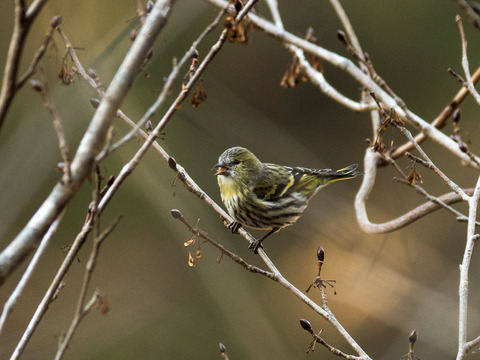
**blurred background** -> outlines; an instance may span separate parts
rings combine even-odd
[[[94,311],[81,323],[65,359],[220,359],[218,343],[224,344],[231,359],[303,359],[311,338],[299,325],[298,319],[307,318],[328,343],[348,353],[353,353],[329,324],[275,282],[251,273],[226,258],[217,264],[218,251],[204,243],[201,248],[203,256],[193,268],[187,264],[189,250],[182,245],[191,235],[169,212],[177,207],[192,225],[197,222],[211,237],[252,264],[264,267],[241,236],[231,234],[208,206],[186,190],[180,182],[173,188],[174,175],[162,158],[152,150],[119,190],[101,220],[105,227],[120,214],[124,218],[103,245],[89,295],[97,286],[109,301],[110,311],[106,316]],[[358,228],[352,201],[361,182],[360,178],[332,185],[318,194],[297,224],[267,239],[266,251],[282,273],[298,288],[305,291],[317,273],[316,251],[321,244],[327,253],[322,277],[336,280],[335,291],[327,289],[329,305],[337,318],[369,355],[376,359],[399,358],[408,351],[408,333],[417,329],[416,355],[421,358],[451,358],[456,354],[458,327],[458,267],[463,254],[467,227],[442,210],[400,231],[386,235],[366,235]],[[194,109],[186,101],[167,126],[162,145],[215,201],[221,202],[212,167],[226,147],[245,145],[263,161],[295,166],[339,168],[362,161],[367,139],[373,134],[368,116],[344,109],[306,82],[293,89],[280,88],[281,77],[293,58],[279,42],[258,31],[252,31],[247,45],[226,44],[202,77],[208,101]],[[455,17],[459,10],[452,1],[375,0],[342,2],[364,50],[368,52],[377,71],[416,114],[431,122],[460,88],[446,69],[450,67],[461,74],[461,44]],[[61,159],[52,123],[37,93],[27,86],[17,95],[0,135],[0,248],[4,248],[24,226],[61,176],[54,168]],[[30,33],[20,69],[23,73],[42,40],[53,15],[63,16],[63,26],[85,68],[93,67],[107,86],[131,44],[128,33],[139,26],[134,1],[49,1]],[[164,31],[156,41],[154,56],[136,81],[121,109],[134,120],[138,120],[158,95],[175,57],[180,58],[198,35],[214,18],[219,10],[202,1],[177,0]],[[91,196],[88,182],[69,206],[65,218],[0,338],[0,359],[9,358],[62,260],[62,247],[71,243],[82,226]],[[65,49],[58,35],[42,62],[73,153],[94,112],[88,100],[96,93],[80,78],[68,87],[61,86],[57,76]],[[23,355],[23,359],[51,359],[73,316],[83,273],[91,246],[90,238],[67,276],[59,298],[54,301]],[[328,0],[279,2],[286,30],[302,37],[311,26],[321,46],[347,56],[335,33],[342,28]],[[392,168],[382,168],[367,207],[372,222],[388,221],[424,201],[415,191],[391,179],[397,175]],[[435,144],[426,143],[424,148],[438,166],[461,187],[474,187],[477,175]],[[479,284],[480,259],[474,254],[470,274],[469,340],[479,335]],[[469,97],[461,107],[463,136],[471,138],[470,150],[478,152],[478,108]],[[100,165],[104,176],[115,175],[143,143],[138,137]],[[13,1],[1,1],[0,6],[0,50],[3,69],[13,23]],[[361,87],[338,70],[325,63],[325,78],[346,95],[358,99]],[[479,32],[464,20],[472,73],[479,62]],[[443,182],[421,168],[425,189],[436,196],[450,191]],[[0,289],[0,304],[5,302],[26,266],[21,267]],[[220,26],[198,48],[201,59],[219,36]],[[404,140],[389,128],[385,135],[386,143],[402,144]],[[310,357],[337,358],[319,345]],[[118,119],[114,120],[117,138],[130,129]],[[270,18],[266,5],[260,2],[256,12]],[[309,295],[320,304],[320,292],[314,288]],[[178,82],[170,98],[171,102],[179,91]],[[152,120],[155,125],[163,115],[160,111]],[[403,169],[410,163],[400,160]],[[444,132],[453,133],[449,124]]]

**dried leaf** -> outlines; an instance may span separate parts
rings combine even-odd
[[[420,184],[423,182],[422,178],[420,174],[416,169],[416,167],[417,166],[413,165],[407,177],[406,181],[408,184],[412,184],[417,185],[415,184]]]
[[[194,267],[195,265],[195,260],[190,252],[189,253],[188,264],[190,267]]]
[[[99,308],[102,314],[105,315],[110,311],[110,307],[107,299],[106,296],[100,296],[99,301]]]
[[[205,102],[207,97],[203,83],[203,81],[199,81],[196,86],[195,90],[192,97],[189,103],[193,106],[192,107],[196,108]]]
[[[293,61],[288,68],[284,74],[280,83],[281,86],[285,88],[291,88],[295,87],[299,85],[301,79],[303,79],[303,76],[301,76],[302,71],[298,60],[295,56],[293,60]]]
[[[244,18],[239,24],[235,24],[234,17],[232,16],[228,16],[225,21],[225,27],[229,29],[227,35],[227,40],[231,43],[237,43],[244,44],[248,43],[249,39],[249,32],[253,29],[253,25],[248,19]]]
[[[184,246],[187,247],[191,245],[195,242],[196,238],[197,237],[193,236],[189,238],[189,241],[188,239],[185,243],[184,241]]]
[[[322,62],[320,58],[314,55],[310,54],[308,58],[308,61],[312,67],[314,69],[322,73],[323,73],[323,66]]]
[[[376,152],[382,153],[386,151],[386,146],[382,141],[381,137],[377,137],[372,145],[372,149],[375,153]]]
[[[68,67],[66,63],[64,62],[63,62],[60,70],[58,76],[61,80],[61,85],[67,86],[74,82],[75,78],[75,72],[72,68]]]
[[[403,126],[405,122],[405,120],[399,116],[393,108],[392,107],[390,117],[393,118],[393,122],[394,120],[396,124],[400,126]]]
[[[203,256],[202,255],[200,249],[198,249],[196,253],[196,258],[199,259]]]

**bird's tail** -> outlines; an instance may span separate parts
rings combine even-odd
[[[333,182],[341,180],[354,178],[358,175],[363,175],[363,173],[354,170],[356,170],[358,166],[357,164],[353,164],[344,168],[334,171],[328,172],[330,173],[325,174],[326,180],[325,185]]]

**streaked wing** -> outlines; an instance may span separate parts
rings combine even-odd
[[[280,198],[294,185],[295,181],[294,175],[292,174],[293,168],[271,164],[265,164],[265,171],[263,171],[261,176],[255,184],[253,191],[260,199],[271,200],[275,200]]]

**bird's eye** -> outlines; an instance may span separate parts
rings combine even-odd
[[[237,159],[233,161],[233,164],[236,165],[240,164],[240,161]]]

